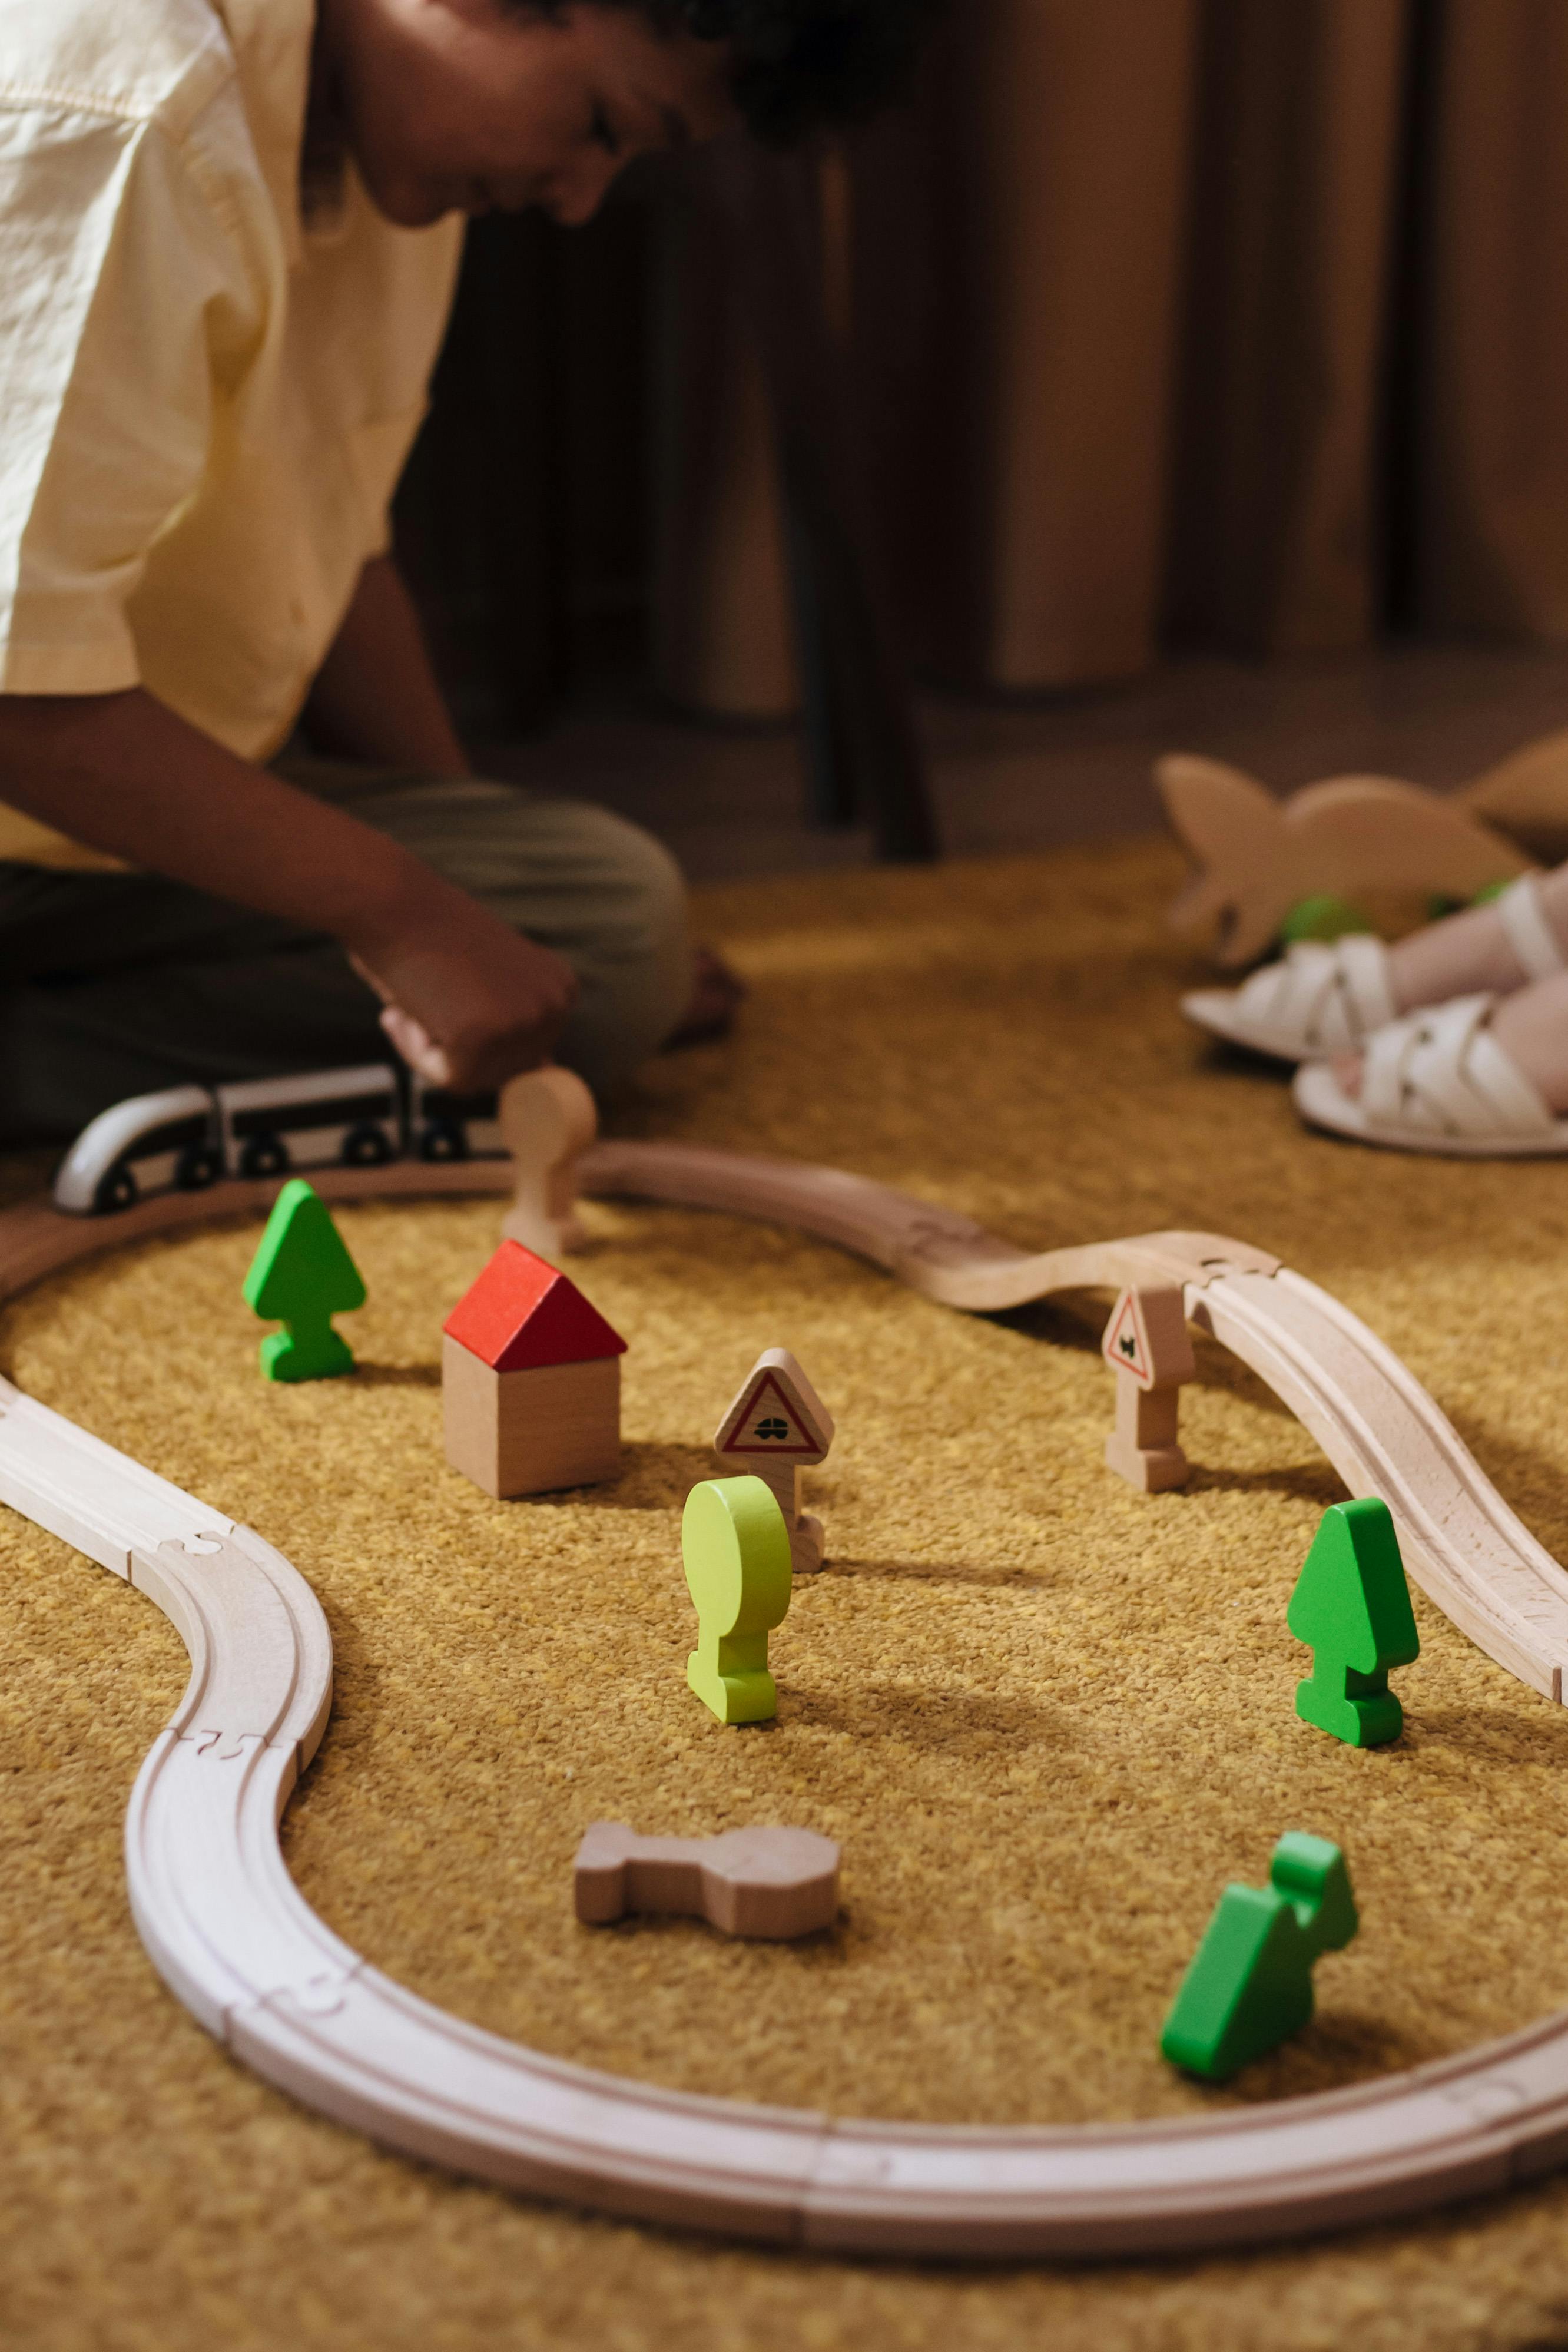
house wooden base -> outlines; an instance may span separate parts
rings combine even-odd
[[[613,1478],[620,1469],[620,1357],[609,1356],[574,1363],[497,1372],[449,1335],[444,1337],[443,1382],[447,1463],[496,1498],[509,1498]]]

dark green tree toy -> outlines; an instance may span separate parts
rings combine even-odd
[[[246,1300],[259,1316],[282,1322],[284,1328],[261,1341],[260,1365],[265,1377],[283,1382],[341,1376],[354,1370],[353,1352],[331,1324],[332,1315],[361,1307],[367,1296],[365,1285],[325,1205],[308,1183],[298,1178],[286,1184],[278,1196],[242,1288]]]
[[[1325,1513],[1291,1598],[1287,1622],[1291,1633],[1313,1649],[1312,1675],[1297,1685],[1296,1711],[1304,1720],[1352,1745],[1370,1748],[1396,1738],[1404,1722],[1400,1700],[1387,1688],[1387,1671],[1416,1660],[1419,1643],[1396,1531],[1385,1503],[1370,1497],[1332,1507]]]
[[[1322,1951],[1348,1945],[1358,1927],[1357,1913],[1342,1850],[1330,1842],[1303,1832],[1286,1832],[1274,1846],[1268,1887],[1260,1890],[1237,1882],[1226,1885],[1161,2033],[1161,2053],[1174,2063],[1207,2080],[1222,2081],[1301,2029],[1312,2017],[1314,2002],[1312,1966]]]

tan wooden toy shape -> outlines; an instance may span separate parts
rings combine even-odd
[[[497,1118],[514,1162],[517,1195],[502,1226],[503,1234],[551,1261],[582,1247],[585,1234],[574,1210],[579,1192],[578,1165],[582,1152],[594,1141],[598,1118],[592,1095],[580,1076],[559,1066],[548,1066],[512,1079],[501,1092]]]
[[[596,1822],[585,1833],[573,1862],[576,1917],[587,1924],[609,1924],[630,1913],[672,1913],[699,1916],[727,1935],[768,1940],[790,1940],[831,1926],[838,1909],[840,1848],[833,1841],[804,1828],[783,1826],[742,1827],[708,1839],[640,1836],[623,1822]]]
[[[1104,1445],[1107,1465],[1142,1492],[1160,1492],[1183,1485],[1190,1468],[1176,1438],[1180,1383],[1195,1377],[1196,1366],[1186,1325],[1183,1288],[1176,1284],[1126,1286],[1118,1297],[1104,1330],[1101,1349],[1116,1378],[1116,1420]]]
[[[836,1426],[795,1359],[788,1349],[774,1348],[761,1354],[726,1411],[714,1439],[714,1447],[727,1474],[747,1471],[762,1478],[778,1498],[789,1534],[793,1573],[815,1572],[824,1565],[825,1534],[820,1518],[800,1509],[800,1470],[821,1464],[831,1448]]]
[[[1312,783],[1282,802],[1252,777],[1214,760],[1175,754],[1156,761],[1155,774],[1168,818],[1194,862],[1195,873],[1168,912],[1172,926],[1184,931],[1218,924],[1217,959],[1230,969],[1252,962],[1271,945],[1291,907],[1311,897],[1384,889],[1438,893],[1464,900],[1527,869],[1531,861],[1473,810],[1410,783],[1378,776],[1344,776]]]

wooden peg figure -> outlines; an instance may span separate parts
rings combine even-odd
[[[801,1509],[800,1471],[819,1465],[826,1458],[835,1433],[834,1422],[789,1350],[775,1347],[761,1354],[724,1414],[713,1444],[727,1472],[744,1467],[766,1482],[778,1500],[789,1532],[794,1573],[814,1572],[823,1566],[825,1539],[821,1518]]]
[[[1116,1420],[1105,1444],[1106,1464],[1142,1492],[1158,1492],[1182,1486],[1190,1469],[1177,1439],[1179,1386],[1197,1374],[1180,1285],[1129,1286],[1119,1295],[1104,1330],[1101,1351],[1116,1373]]]
[[[497,1120],[516,1168],[515,1202],[503,1222],[502,1234],[554,1264],[565,1254],[582,1248],[585,1236],[575,1213],[579,1160],[597,1132],[597,1114],[591,1091],[576,1074],[556,1066],[547,1066],[512,1079],[500,1092]]]
[[[699,1483],[686,1498],[681,1538],[685,1573],[698,1619],[698,1644],[688,1659],[687,1684],[723,1724],[767,1721],[777,1714],[777,1689],[768,1664],[768,1634],[787,1615],[792,1589],[789,1535],[776,1497],[760,1477],[747,1475]]]

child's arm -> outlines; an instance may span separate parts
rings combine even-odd
[[[85,843],[225,898],[338,939],[389,1008],[385,1024],[399,1050],[429,1077],[462,1087],[489,1087],[545,1059],[575,996],[576,981],[562,959],[531,943],[389,837],[230,753],[141,689],[90,698],[0,696],[0,798]]]
[[[313,686],[304,716],[308,731],[324,751],[373,764],[419,770],[437,777],[459,777],[471,772],[433,667],[414,604],[392,558],[381,557],[365,563],[345,617]]]

